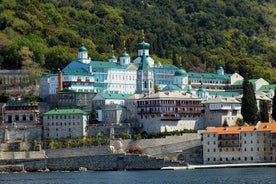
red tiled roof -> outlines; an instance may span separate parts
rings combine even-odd
[[[206,130],[207,131],[201,132],[204,133],[209,133],[226,134],[240,134],[241,132],[245,132],[262,131],[267,131],[276,132],[276,122],[271,123],[267,123],[267,122],[265,123],[261,123],[257,126],[259,127],[253,126],[240,126],[222,127],[218,127]]]

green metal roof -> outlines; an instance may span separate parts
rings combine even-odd
[[[144,52],[143,55],[141,63],[139,67],[140,70],[151,70],[151,66],[150,68],[147,58],[147,57]]]
[[[217,91],[208,91],[209,95],[214,96],[230,97],[234,97],[239,96],[242,94],[238,92],[231,92]]]
[[[123,65],[123,66],[117,63],[113,62],[97,61],[92,61],[91,63],[90,61],[90,66],[91,64],[92,68],[106,68],[108,69],[113,68],[117,68],[124,69],[129,65]]]
[[[276,88],[276,84],[272,84],[270,85],[264,85],[257,91],[260,92],[268,92],[270,89],[275,90]]]
[[[186,71],[182,69],[179,70],[178,69],[175,73],[175,76],[187,76],[188,75]]]
[[[179,86],[174,84],[171,84],[166,86],[161,90],[164,91],[178,91],[182,90]]]
[[[125,52],[121,54],[120,57],[129,57],[129,54],[126,52]]]
[[[111,59],[116,59],[116,56],[114,55],[112,55],[108,58]]]
[[[257,82],[259,79],[250,79],[249,82],[253,84]]]
[[[233,85],[239,85],[237,86],[243,85],[243,80],[238,80],[234,82]]]
[[[8,100],[7,102],[7,106],[29,106],[38,105],[38,102],[34,101],[32,101],[25,99],[19,100],[15,100],[11,99],[13,100]]]
[[[87,51],[87,48],[85,46],[81,46],[79,49],[79,52],[83,52]]]
[[[150,44],[144,41],[143,41],[139,43],[138,44],[138,49],[149,49],[150,48]]]
[[[65,115],[69,114],[67,115],[78,114],[87,115],[88,113],[82,110],[78,109],[56,109],[49,111],[43,114],[44,115]]]
[[[226,80],[231,79],[229,78],[233,75],[232,74],[228,74],[222,75],[207,73],[193,73],[189,72],[188,74],[189,78],[195,78],[210,79],[219,79]]]
[[[90,75],[89,65],[78,61],[73,61],[65,67],[62,71],[63,74],[66,75],[81,75],[85,76]]]
[[[105,93],[99,93],[97,94],[101,96],[105,99],[124,99],[132,95],[130,94],[119,94]]]

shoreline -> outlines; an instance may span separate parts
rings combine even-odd
[[[272,162],[273,163],[247,163],[229,164],[209,164],[203,165],[205,164],[199,165],[193,165],[189,164],[186,166],[174,166],[162,167],[161,170],[183,170],[200,169],[204,169],[221,168],[229,168],[246,167],[275,167],[276,165],[276,163]]]

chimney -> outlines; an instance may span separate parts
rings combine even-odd
[[[63,85],[62,76],[62,72],[59,68],[58,70],[58,91],[62,91],[63,89]]]

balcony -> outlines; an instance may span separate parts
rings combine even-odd
[[[181,117],[179,115],[175,114],[163,114],[161,118],[162,121],[177,121],[181,119]]]

